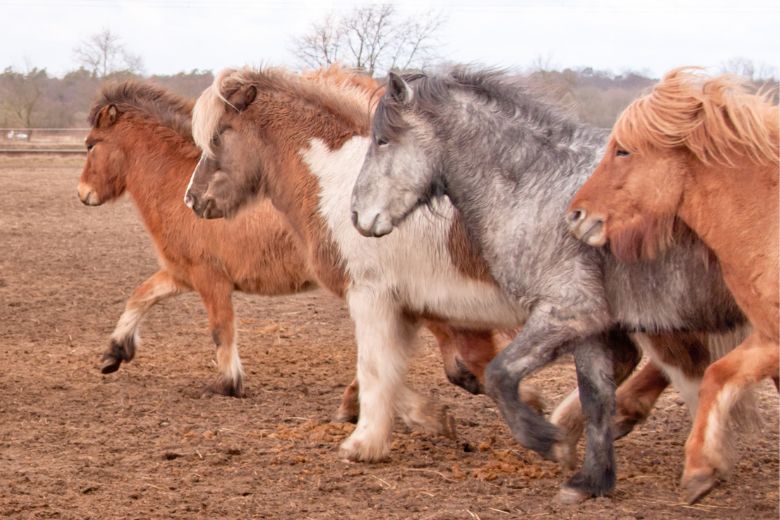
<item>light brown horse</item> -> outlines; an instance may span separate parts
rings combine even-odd
[[[280,295],[303,291],[316,286],[316,281],[283,216],[266,202],[230,220],[205,221],[196,217],[182,202],[188,179],[201,153],[192,140],[190,126],[192,103],[148,83],[126,82],[104,87],[92,108],[89,120],[92,128],[86,141],[88,155],[78,187],[79,198],[86,205],[97,206],[129,193],[154,243],[161,268],[133,292],[111,338],[109,349],[104,353],[102,371],[109,374],[133,358],[138,340],[138,327],[146,313],[158,302],[193,289],[199,293],[207,310],[212,337],[217,349],[219,379],[210,389],[220,394],[239,396],[243,394],[243,374],[236,344],[231,293],[235,290],[253,294]],[[472,392],[478,392],[484,368],[496,351],[491,332],[454,329],[444,323],[428,322],[428,327],[439,342],[448,379]],[[346,391],[337,418],[351,421],[357,414],[357,385],[353,382]]]
[[[323,284],[336,293],[356,292],[369,300],[350,303],[360,342],[373,342],[374,355],[384,355],[391,347],[405,350],[421,314],[459,315],[473,323],[522,325],[511,316],[502,315],[500,295],[491,300],[494,284],[482,258],[476,255],[458,217],[445,206],[436,217],[423,218],[412,227],[419,236],[386,245],[359,236],[349,221],[349,194],[362,160],[369,129],[368,96],[349,87],[348,77],[340,85],[327,82],[311,83],[283,70],[227,71],[200,98],[193,129],[200,145],[206,149],[188,191],[188,202],[199,215],[209,217],[230,216],[259,196],[268,196],[289,218]],[[694,388],[710,359],[705,345],[695,337],[680,336],[652,338],[657,361],[674,369]],[[618,399],[623,434],[646,415],[667,381],[654,365],[648,365]],[[570,462],[582,420],[575,394],[554,416],[566,432],[560,460]],[[390,421],[381,416],[383,430],[375,446],[367,442],[344,454],[352,459],[375,460],[385,456]],[[409,406],[422,408],[409,389],[401,387],[394,404],[390,393],[373,392],[386,405],[388,400],[397,411]],[[464,312],[458,310],[459,294],[468,294],[469,286],[478,288],[474,300],[479,304]],[[617,368],[614,377],[620,382],[630,370]],[[359,288],[367,284],[372,289],[365,294]],[[385,296],[386,278],[392,278]],[[427,423],[433,431],[439,430],[433,422]],[[395,370],[386,362],[386,370]]]
[[[705,370],[699,395],[699,408],[686,447],[686,462],[682,482],[688,501],[695,501],[709,491],[730,468],[730,462],[723,456],[724,424],[734,403],[745,389],[768,377],[778,382],[779,361],[778,330],[780,323],[778,208],[778,107],[763,96],[750,93],[743,82],[732,76],[709,77],[693,69],[676,69],[668,73],[651,93],[631,103],[616,123],[603,159],[570,204],[569,225],[577,237],[594,246],[609,244],[615,254],[628,260],[659,253],[675,235],[675,223],[678,218],[699,236],[719,260],[725,281],[754,330],[737,348]]]

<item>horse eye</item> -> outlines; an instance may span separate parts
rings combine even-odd
[[[389,143],[387,139],[382,137],[377,137],[375,143],[376,141],[377,146],[384,146],[388,144]]]
[[[629,155],[631,154],[627,151],[622,149],[616,149],[615,155],[618,157],[630,156]]]
[[[86,146],[86,148],[88,152],[92,150],[94,148],[95,144],[96,143],[87,143]]]

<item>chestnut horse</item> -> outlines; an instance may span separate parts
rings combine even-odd
[[[359,350],[358,372],[373,383],[370,394],[361,393],[362,408],[373,411],[369,417],[362,415],[356,432],[342,446],[342,455],[353,460],[377,460],[387,456],[393,413],[424,401],[404,385],[405,358],[420,316],[432,314],[486,326],[515,327],[522,324],[522,318],[507,310],[506,302],[467,237],[457,213],[444,200],[434,214],[420,215],[396,236],[376,241],[359,236],[349,221],[349,196],[369,141],[368,96],[343,84],[312,83],[280,69],[224,71],[197,101],[192,128],[203,153],[185,198],[195,212],[204,217],[230,216],[257,197],[268,197],[288,216],[297,234],[301,236],[323,282],[345,292],[356,327]],[[651,392],[667,382],[650,364],[632,390],[648,390],[645,413],[656,396]],[[671,337],[668,342],[691,354],[693,365],[705,366],[708,358],[695,355],[697,340]],[[565,413],[553,415],[570,417],[572,399],[567,399]],[[628,394],[620,403],[638,404]],[[378,370],[366,369],[368,361],[378,364]],[[653,346],[662,353],[668,348],[661,343]],[[617,370],[615,378],[621,380],[626,374]],[[379,375],[390,380],[376,384]],[[569,428],[567,419],[557,423]]]
[[[768,377],[778,383],[779,360],[778,331],[780,318],[778,227],[778,108],[763,96],[749,93],[743,81],[728,75],[709,77],[687,67],[670,71],[649,94],[631,103],[616,122],[603,159],[570,203],[569,224],[574,234],[593,247],[608,244],[616,255],[629,260],[652,255],[663,249],[674,237],[673,224],[678,217],[713,251],[721,266],[724,280],[753,327],[753,332],[740,346],[705,370],[699,396],[699,407],[686,447],[686,462],[682,482],[688,500],[693,502],[708,492],[731,467],[723,454],[723,426],[737,397],[747,388]]]
[[[272,295],[290,294],[313,288],[317,283],[283,216],[268,203],[263,203],[231,220],[204,221],[198,218],[181,203],[190,175],[201,153],[192,140],[190,125],[192,102],[148,83],[130,82],[104,86],[88,117],[92,128],[86,140],[88,154],[78,189],[79,197],[85,205],[97,206],[129,193],[153,240],[161,268],[134,291],[111,337],[110,346],[103,356],[102,373],[115,372],[122,363],[133,359],[138,341],[139,324],[152,307],[164,299],[192,290],[199,293],[207,310],[212,337],[217,349],[219,378],[208,390],[231,396],[243,395],[243,374],[237,348],[231,293],[235,290],[253,294]],[[428,321],[427,326],[439,342],[448,379],[472,392],[478,392],[485,364],[496,354],[491,333],[454,329],[442,323]],[[337,419],[353,421],[357,413],[357,385],[353,382],[345,393]]]

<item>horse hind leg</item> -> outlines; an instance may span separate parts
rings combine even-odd
[[[211,335],[216,348],[217,363],[219,375],[216,381],[207,388],[205,392],[234,397],[244,397],[244,391],[243,378],[244,374],[237,348],[234,312],[231,300],[232,284],[226,280],[215,280],[214,274],[204,276],[206,283],[196,285],[207,311]]]
[[[156,304],[165,299],[185,291],[185,287],[179,283],[166,270],[160,270],[146,280],[134,290],[127,302],[114,330],[111,335],[109,347],[102,356],[101,373],[108,374],[114,372],[120,368],[122,362],[128,362],[133,359],[139,340],[138,328],[141,322],[150,309]]]
[[[780,366],[780,354],[777,341],[766,338],[755,330],[747,339],[731,352],[709,366],[704,374],[699,393],[699,405],[693,425],[685,447],[685,467],[682,479],[682,485],[686,501],[694,503],[708,493],[730,470],[730,460],[724,456],[724,435],[731,410],[744,391],[764,379],[777,377]]]

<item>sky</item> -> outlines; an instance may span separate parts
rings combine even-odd
[[[438,35],[440,57],[449,61],[521,69],[541,60],[554,68],[589,67],[617,72],[636,71],[658,77],[666,70],[680,65],[698,65],[718,69],[731,58],[747,58],[757,64],[780,70],[780,0],[660,0],[640,2],[605,0],[485,0],[400,0],[393,2],[403,17],[430,11],[442,13],[446,19]],[[59,76],[78,67],[73,50],[83,39],[106,28],[117,34],[130,52],[141,56],[146,74],[169,74],[196,69],[215,71],[227,66],[258,65],[298,66],[291,41],[330,12],[344,13],[369,2],[349,0],[255,0],[0,0],[0,66],[24,70],[30,67],[46,68],[50,74]]]

